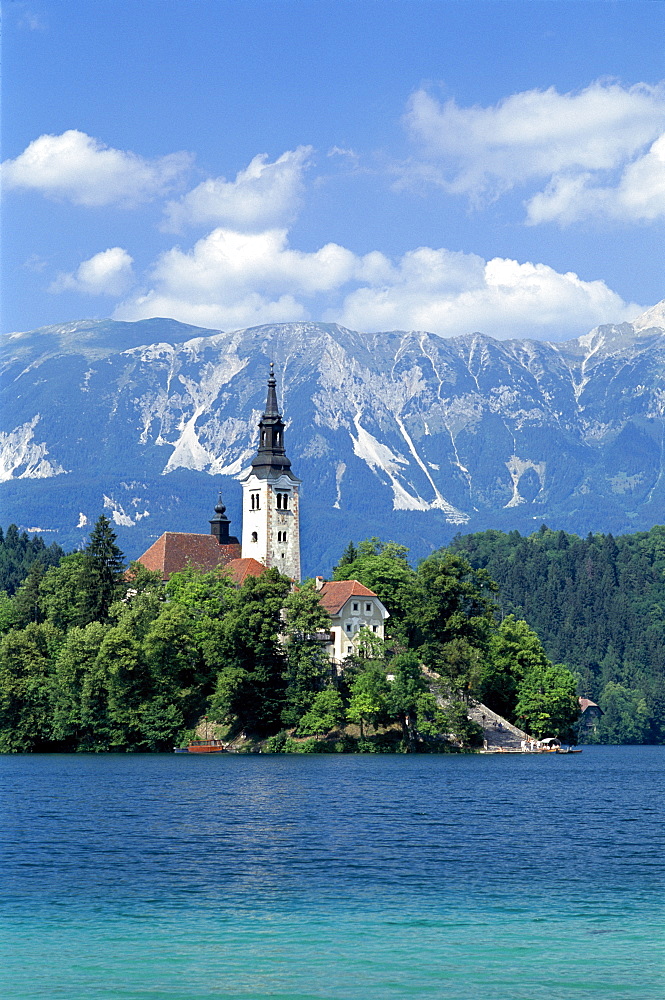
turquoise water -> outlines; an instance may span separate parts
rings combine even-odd
[[[576,757],[390,756],[119,756],[37,755],[0,758],[3,795],[2,996],[29,1000],[212,1000],[216,998],[299,1000],[384,1000],[412,997],[422,1000],[624,1000],[661,1000],[665,996],[663,802],[665,749],[658,747],[589,747]]]

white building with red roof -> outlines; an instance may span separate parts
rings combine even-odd
[[[356,580],[334,581],[324,581],[322,577],[316,577],[316,585],[321,604],[331,617],[330,629],[334,641],[329,648],[329,656],[336,661],[341,661],[356,652],[355,640],[361,628],[366,628],[380,638],[384,639],[384,625],[389,613],[376,594]]]

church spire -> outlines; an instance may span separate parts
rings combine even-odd
[[[276,392],[276,381],[274,373],[274,362],[270,361],[270,371],[268,381],[268,391],[264,417],[280,417],[279,413]]]
[[[226,508],[222,501],[222,495],[220,491],[218,502],[215,507],[215,515],[210,521],[210,532],[217,540],[220,545],[238,544],[238,539],[229,535],[230,521],[226,514]]]
[[[254,474],[261,478],[268,478],[271,474],[290,473],[291,463],[285,454],[284,437],[284,423],[279,411],[276,392],[276,381],[274,373],[274,363],[271,361],[266,404],[264,412],[259,423],[260,436],[258,452],[251,464]]]

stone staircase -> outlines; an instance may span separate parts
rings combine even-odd
[[[521,741],[530,739],[527,734],[481,703],[472,701],[468,705],[468,717],[481,726],[488,748],[519,749]]]

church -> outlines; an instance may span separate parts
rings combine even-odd
[[[164,580],[189,566],[205,572],[223,566],[238,587],[250,576],[259,577],[266,569],[274,567],[297,583],[301,580],[299,514],[299,489],[301,481],[293,472],[285,449],[284,422],[279,411],[274,366],[271,362],[267,386],[266,406],[259,422],[259,447],[249,469],[241,480],[243,494],[241,543],[230,532],[230,522],[220,495],[208,534],[166,532],[137,559],[148,570],[160,572]],[[321,594],[321,602],[331,617],[330,658],[339,661],[353,652],[353,636],[363,626],[382,638],[388,613],[376,594],[356,581],[325,582],[317,576],[316,585]]]

